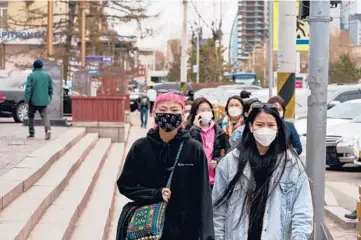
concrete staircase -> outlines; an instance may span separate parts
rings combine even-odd
[[[71,128],[70,130],[31,154],[15,168],[0,178],[0,240],[18,240],[93,239],[106,239],[112,214],[113,200],[116,181],[122,165],[124,152],[124,143],[111,143],[111,139],[101,138],[95,133],[88,133],[82,128]],[[126,140],[129,132],[129,125],[125,125]]]

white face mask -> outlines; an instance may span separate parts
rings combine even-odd
[[[253,131],[252,130],[254,137],[258,143],[265,147],[268,147],[275,139],[278,131],[270,128],[264,127]]]
[[[199,115],[201,116],[201,120],[203,124],[207,124],[212,120],[213,116],[212,112],[203,112]]]
[[[236,107],[232,107],[228,109],[228,114],[232,117],[236,117],[241,116],[241,115],[243,111],[241,108]]]
[[[284,112],[282,111],[280,111],[279,114],[282,119],[284,116]]]

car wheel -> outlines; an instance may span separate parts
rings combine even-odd
[[[329,165],[329,169],[332,170],[341,170],[345,164],[346,163],[343,163],[339,162],[339,163],[331,165]]]
[[[15,112],[13,117],[15,121],[15,122],[19,123],[22,123],[27,116],[28,112],[28,109],[26,105],[24,104],[26,103],[22,103],[18,104]]]

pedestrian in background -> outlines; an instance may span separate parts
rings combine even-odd
[[[188,124],[188,121],[187,121],[190,114],[191,108],[193,103],[194,102],[190,100],[186,100],[185,103],[185,108],[184,113],[185,111],[185,116],[183,122],[183,127],[186,128]]]
[[[43,62],[40,60],[35,60],[33,64],[33,71],[28,75],[26,83],[25,92],[25,102],[28,107],[28,120],[29,134],[28,138],[34,138],[35,134],[35,115],[38,111],[44,123],[45,131],[45,140],[51,139],[51,130],[50,121],[48,117],[47,111],[47,107],[50,103],[52,99],[53,93],[53,85],[52,80],[50,76],[43,68]]]
[[[303,165],[298,156],[292,148],[288,148],[286,132],[283,121],[279,114],[275,105],[271,104],[252,104],[252,110],[249,115],[242,139],[234,150],[228,153],[217,166],[213,191],[215,235],[216,239],[264,239],[287,240],[291,239],[308,240],[313,230],[313,205],[310,185]]]
[[[254,98],[244,102],[244,120],[245,118],[244,124],[239,127],[233,132],[230,143],[232,147],[236,146],[237,142],[241,139],[245,126],[247,122],[247,119],[249,115],[252,110],[252,105],[256,103],[261,103],[258,99]]]
[[[241,96],[233,96],[228,99],[228,100],[226,104],[225,109],[226,116],[218,121],[219,124],[226,133],[229,139],[230,139],[234,131],[243,124],[244,121],[243,116],[243,100],[239,97]]]
[[[138,109],[140,112],[141,127],[146,129],[147,128],[148,116],[150,108],[150,100],[148,96],[146,95],[146,91],[144,91],[144,93],[138,100]]]
[[[241,100],[247,99],[251,97],[251,92],[244,90],[242,90],[240,94],[240,97],[243,99]]]
[[[287,138],[291,146],[295,148],[299,156],[302,152],[302,144],[300,140],[299,135],[293,123],[288,121],[284,121],[286,125],[286,128]],[[268,100],[268,103],[275,104],[280,115],[282,119],[284,119],[285,111],[285,103],[281,96],[276,96],[272,97]]]
[[[153,88],[155,87],[151,86],[150,87],[147,91],[147,95],[149,99],[150,103],[150,107],[149,109],[151,117],[152,115],[153,108],[154,104],[155,99],[156,101],[157,95],[157,91]]]
[[[218,163],[225,155],[229,148],[229,143],[228,138],[226,134],[219,125],[215,122],[214,118],[214,114],[212,108],[212,104],[205,98],[197,98],[193,103],[189,118],[189,126],[188,128],[191,136],[202,144],[204,150],[208,161],[209,171],[209,179],[211,188],[213,188],[214,182],[215,169]]]
[[[208,167],[206,157],[200,143],[193,139],[181,125],[184,117],[184,97],[171,92],[167,92],[158,96],[155,102],[154,112],[156,127],[149,130],[146,137],[138,139],[131,147],[126,158],[123,171],[117,182],[120,193],[133,201],[124,206],[118,225],[117,240],[125,240],[129,221],[138,207],[158,203],[164,201],[168,203],[165,213],[165,221],[161,239],[168,240],[214,240],[214,234],[211,192],[209,185]],[[170,188],[166,187],[167,182],[174,170]],[[145,217],[145,221],[149,220]]]

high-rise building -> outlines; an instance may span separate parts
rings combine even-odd
[[[237,27],[237,59],[241,66],[250,58],[255,48],[263,45],[267,36],[267,17],[268,13],[267,8],[267,1],[259,0],[250,1],[246,0],[239,0],[238,2]]]

